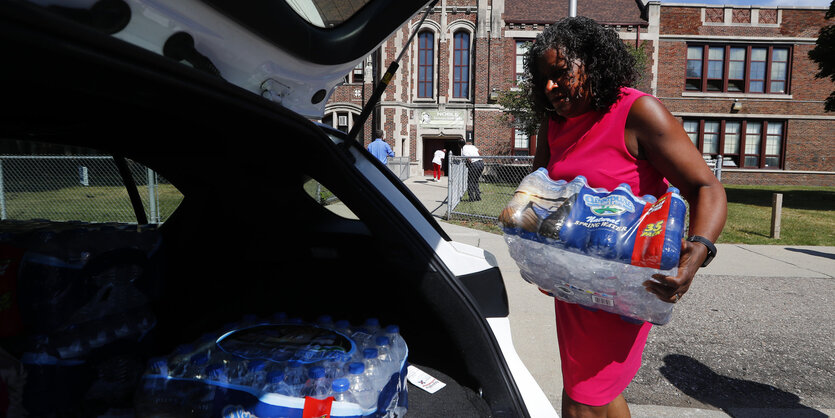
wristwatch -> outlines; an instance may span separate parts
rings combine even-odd
[[[717,253],[717,250],[715,246],[711,241],[704,237],[696,235],[687,238],[687,241],[694,242],[698,242],[702,244],[707,248],[708,252],[707,256],[703,263],[700,267],[707,267],[710,263],[715,257]]]

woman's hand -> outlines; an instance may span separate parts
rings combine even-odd
[[[655,274],[651,277],[656,280],[647,280],[643,284],[647,291],[654,294],[661,300],[670,303],[675,303],[688,291],[696,272],[703,263],[707,255],[707,248],[701,244],[683,240],[681,249],[677,275],[674,277],[661,274]]]

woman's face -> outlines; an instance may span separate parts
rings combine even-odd
[[[544,79],[543,87],[546,99],[560,116],[567,118],[575,117],[592,110],[590,92],[587,86],[587,77],[584,66],[579,60],[570,61],[566,60],[562,53],[556,49],[550,47],[544,53],[537,66],[539,76]]]

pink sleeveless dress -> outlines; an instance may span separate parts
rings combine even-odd
[[[651,325],[648,321],[641,324],[627,322],[618,315],[598,310],[593,310],[555,299],[556,323],[564,386],[567,395],[575,401],[592,406],[605,405],[615,399],[631,382],[641,365],[642,355]],[[594,111],[566,120],[549,120],[548,139],[551,154],[547,168],[551,178],[555,180],[563,179],[569,181],[579,175],[585,176],[591,187],[613,190],[621,183],[628,183],[637,197],[649,194],[657,197],[666,192],[667,184],[663,176],[646,161],[634,158],[627,150],[624,140],[624,132],[627,115],[635,100],[648,94],[629,88],[623,88],[621,98],[607,111]]]

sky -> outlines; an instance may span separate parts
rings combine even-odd
[[[661,0],[662,3],[689,3],[712,4],[745,5],[772,6],[812,6],[829,7],[831,0]]]

